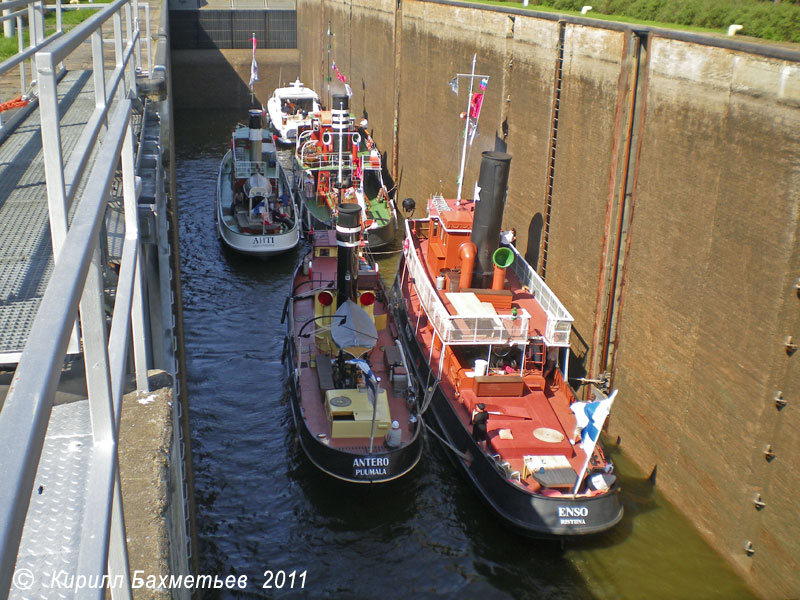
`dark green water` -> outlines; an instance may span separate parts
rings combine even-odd
[[[410,476],[382,487],[351,486],[325,477],[306,460],[294,436],[281,357],[285,329],[279,320],[299,250],[266,262],[229,253],[215,238],[213,208],[217,171],[235,123],[245,118],[244,112],[180,111],[175,114],[183,296],[201,573],[247,575],[250,583],[246,591],[209,597],[401,598],[662,599],[748,599],[754,596],[700,537],[620,455],[615,457],[622,482],[625,517],[619,526],[607,534],[566,546],[522,538],[506,530],[488,511],[449,462],[435,440],[429,437],[423,459]],[[294,589],[260,590],[267,570],[297,571]],[[299,589],[299,573],[306,572],[303,590]]]

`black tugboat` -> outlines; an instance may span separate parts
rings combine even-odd
[[[393,309],[412,376],[425,383],[425,396],[419,407],[424,418],[433,417],[449,457],[460,467],[481,497],[513,530],[535,537],[579,536],[605,531],[620,521],[623,513],[612,463],[596,440],[615,395],[596,388],[593,402],[579,402],[566,377],[572,316],[513,246],[498,243],[511,156],[485,151],[478,181],[478,198],[453,200],[435,196],[428,203],[428,218],[407,220],[402,258],[393,288]],[[482,420],[487,424],[474,428],[472,423]]]
[[[417,396],[387,303],[377,267],[365,252],[360,206],[344,202],[339,206],[336,230],[318,230],[313,234],[311,250],[296,270],[284,317],[288,319],[287,357],[292,398],[292,413],[302,448],[311,461],[325,473],[349,482],[372,483],[391,481],[409,472],[419,461],[422,449],[421,421],[418,417]]]

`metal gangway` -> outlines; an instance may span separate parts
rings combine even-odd
[[[142,62],[142,43],[150,41],[148,17],[146,41],[139,22],[144,4],[129,0],[79,7],[95,13],[67,33],[62,26],[60,0],[48,6],[41,0],[0,1],[0,15],[28,32],[28,46],[20,31],[18,54],[0,64],[0,80],[6,81],[19,69],[20,91],[30,105],[0,123],[0,302],[0,362],[15,371],[0,412],[0,599],[96,597],[131,598],[131,588],[121,496],[117,448],[123,392],[133,370],[136,390],[148,391],[147,373],[151,341],[139,201],[145,186],[137,172],[147,145],[142,136],[148,108],[137,93],[137,77],[152,68]],[[86,397],[54,406],[56,392],[65,369],[77,357],[83,362]],[[56,31],[45,34],[45,10],[56,10]],[[42,576],[55,569],[64,574],[55,583],[71,583],[54,589],[53,578]],[[95,585],[74,586],[75,577],[94,578]]]

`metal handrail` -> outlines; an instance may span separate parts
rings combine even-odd
[[[49,212],[54,255],[57,260],[67,229],[67,213],[78,187],[76,183],[80,180],[102,128],[107,120],[111,101],[115,97],[124,74],[126,85],[121,97],[136,96],[135,75],[131,58],[139,37],[138,20],[134,29],[129,28],[127,43],[123,51],[120,13],[125,9],[128,23],[131,19],[130,6],[136,0],[116,0],[36,55],[37,77],[39,83],[40,111],[42,126],[42,139],[47,187]],[[59,123],[60,115],[57,90],[56,66],[77,49],[87,39],[91,39],[96,108],[84,129],[78,142],[71,152],[65,169],[62,151]],[[102,33],[102,26],[113,17],[114,23],[115,66],[106,85]]]
[[[410,220],[405,223],[407,244],[403,246],[409,276],[413,279],[419,301],[440,339],[445,343],[457,345],[474,344],[504,344],[510,341],[521,344],[527,343],[530,316],[524,309],[517,315],[450,315],[433,286],[417,254],[418,249],[410,232]]]
[[[514,259],[510,268],[517,276],[521,284],[529,289],[546,314],[547,320],[544,339],[549,346],[569,346],[571,329],[574,319],[560,300],[544,281],[521,255],[513,245],[506,245],[514,253]]]
[[[106,574],[126,584],[111,591],[114,597],[131,597],[116,448],[129,345],[133,345],[137,382],[141,390],[147,379],[145,317],[134,155],[135,142],[131,125],[136,69],[134,48],[139,38],[137,0],[117,0],[71,31],[41,48],[35,55],[39,87],[42,140],[55,265],[0,414],[0,481],[0,599],[8,595],[56,391],[76,319],[80,321],[92,435],[91,461],[87,466],[89,494],[85,495],[77,570],[84,575]],[[92,65],[96,107],[65,167],[62,154],[56,66],[90,38],[92,42]],[[99,234],[119,166],[121,171],[125,234],[111,326],[107,328]],[[103,54],[103,25],[112,20],[115,64],[107,82]],[[95,160],[88,175],[84,176],[91,153]],[[71,220],[66,217],[73,200],[77,202]],[[90,592],[98,598],[104,597],[105,589]],[[123,17],[128,25],[123,33]]]
[[[62,35],[61,20],[61,0],[56,0],[55,9],[57,13],[57,31],[50,36],[45,37],[44,16],[44,2],[40,0],[9,0],[0,2],[0,22],[12,21],[16,24],[19,52],[13,56],[0,63],[0,78],[15,68],[19,66],[20,74],[19,96],[26,100],[32,95],[35,84],[35,79],[28,80],[25,67],[25,61],[31,59],[36,52],[45,47]],[[7,127],[11,127],[22,117],[21,110],[4,124],[3,119],[3,114],[0,110],[0,133]],[[29,40],[29,47],[25,49],[25,24],[26,20],[30,31]]]

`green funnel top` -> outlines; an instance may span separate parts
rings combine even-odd
[[[513,251],[506,247],[500,247],[493,253],[492,258],[494,265],[500,268],[507,268],[512,264],[514,260],[514,256]]]

